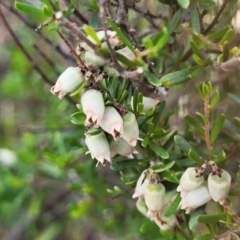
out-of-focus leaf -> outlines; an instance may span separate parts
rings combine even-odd
[[[178,232],[176,232],[176,236],[177,240],[186,240],[186,238],[182,233]]]
[[[18,2],[16,0],[15,5],[15,7],[17,10],[29,13],[38,14],[42,14],[42,9],[37,8],[34,6],[29,4]]]
[[[208,39],[216,39],[223,38],[223,37],[230,28],[231,27],[228,26],[224,27],[224,28],[220,30],[215,32],[214,30],[214,32],[207,35]]]
[[[225,34],[221,40],[220,40],[219,44],[222,44],[226,42],[224,41],[229,41],[234,35],[235,33],[233,29],[229,29]]]
[[[203,209],[201,208],[200,208],[196,210],[191,213],[190,218],[188,224],[189,229],[192,231],[195,229],[196,229],[196,228],[198,225],[199,224],[197,220],[198,216],[199,216],[205,213]]]
[[[236,188],[238,189],[230,190],[229,195],[232,196],[239,196],[240,194],[240,188]]]
[[[115,53],[117,60],[121,62],[125,65],[131,68],[134,68],[140,64],[136,61],[132,61],[128,59],[128,58],[121,54],[117,52],[115,52]]]
[[[157,41],[154,41],[154,46],[157,52],[158,51],[161,49],[167,44],[169,37],[167,29],[164,25],[161,30],[157,35],[155,39]]]
[[[95,41],[97,45],[101,45],[101,42],[98,37],[95,31],[91,26],[85,25],[84,25],[83,29],[85,33],[89,36]]]
[[[149,141],[149,144],[150,146],[154,151],[157,155],[164,159],[170,158],[169,157],[169,155],[167,151],[166,151],[161,147],[154,142],[153,141]]]
[[[130,161],[126,160],[118,161],[117,162],[113,162],[110,167],[111,167],[111,169],[115,171],[119,171],[130,168],[136,167],[147,163],[146,160],[137,160],[131,159]]]
[[[194,67],[188,68],[174,72],[168,74],[164,76],[160,79],[158,84],[154,86],[172,86],[184,83],[189,80],[198,76],[199,73],[201,72],[202,68],[198,66],[196,66]]]
[[[226,213],[218,213],[220,214],[208,215],[210,214],[206,215],[202,215],[198,216],[197,220],[198,220],[199,223],[215,223],[219,221],[220,220],[224,220],[226,217]]]
[[[59,223],[55,223],[55,222],[48,225],[47,224],[47,228],[42,231],[39,236],[34,239],[35,240],[50,240],[55,239],[58,234],[62,231],[62,227]]]
[[[189,114],[187,114],[184,118],[187,122],[201,133],[204,134],[204,129],[194,117]]]
[[[220,114],[215,123],[211,131],[211,135],[210,138],[212,143],[214,143],[216,140],[223,126],[225,120],[225,116],[224,114]]]
[[[206,120],[206,116],[202,113],[198,112],[196,112],[197,115],[201,117],[202,121],[205,123],[207,119]]]
[[[193,51],[201,60],[201,61],[205,62],[203,61],[205,60],[202,54],[199,49],[199,45],[198,47],[197,45],[194,41],[190,41],[190,44]]]
[[[155,76],[156,75],[152,73],[147,69],[144,70],[144,75],[149,83],[150,83],[155,86],[159,86],[159,79]]]
[[[195,34],[196,32],[197,34],[200,33],[200,29],[201,31],[200,26],[199,13],[195,2],[192,2],[191,5],[190,14],[191,12],[191,26]]]
[[[181,200],[181,198],[180,193],[178,193],[173,201],[166,211],[164,216],[166,217],[170,217],[173,213],[174,214],[178,207]]]
[[[212,240],[214,236],[211,234],[204,234],[206,235],[202,235],[194,238],[193,240]]]
[[[177,1],[182,8],[188,8],[190,4],[190,0],[177,0]]]
[[[177,26],[181,18],[183,13],[183,9],[180,8],[174,15],[172,19],[170,21],[168,27],[168,32],[169,34],[173,33],[173,32]]]
[[[163,172],[173,167],[175,163],[175,161],[172,161],[166,164],[162,164],[158,165],[160,164],[152,166],[152,169],[156,172]]]

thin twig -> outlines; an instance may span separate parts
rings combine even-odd
[[[52,86],[53,84],[51,81],[34,61],[30,54],[28,53],[17,37],[13,31],[5,18],[1,8],[0,6],[0,17],[2,20],[5,26],[12,37],[16,44],[20,49],[22,51],[26,58],[35,70],[41,77],[45,82]],[[69,97],[67,97],[67,100],[71,103],[75,105],[76,103]]]
[[[70,30],[71,33],[77,36],[80,40],[84,42],[90,47],[94,50],[98,49],[97,48],[96,45],[89,40],[79,29],[76,23],[71,22],[67,19],[65,18],[61,12],[57,12],[59,13],[56,13],[55,17],[59,24],[65,27]]]
[[[70,51],[70,54],[71,52],[78,61],[79,63],[82,67],[85,67],[85,63],[84,62],[81,58],[76,52],[75,50],[71,45],[61,33],[61,32],[57,30],[57,32],[59,35],[63,40],[68,47]]]
[[[52,49],[53,49],[61,56],[65,59],[70,60],[73,62],[75,62],[74,58],[71,57],[71,55],[67,55],[61,48],[59,45],[53,44],[54,43],[41,32],[39,31],[35,31],[37,27],[37,26],[34,25],[30,23],[11,6],[5,5],[5,4],[1,2],[1,4],[17,17],[19,19],[28,27],[36,33],[49,45],[50,45]]]
[[[135,186],[136,185],[133,185],[131,186],[126,190],[109,198],[105,200],[107,201],[105,202],[109,202],[116,199],[125,194],[126,194],[132,190]]]
[[[213,27],[217,24],[220,17],[225,8],[229,1],[230,0],[225,0],[222,5],[218,12],[216,14],[212,22],[211,23],[202,33],[205,34],[209,33]]]
[[[209,115],[210,111],[209,102],[209,98],[205,99],[204,100],[204,113],[206,118],[205,123],[204,129],[205,135],[204,133],[206,143],[207,145],[207,147],[209,151],[212,150],[212,145],[210,139],[210,130]]]

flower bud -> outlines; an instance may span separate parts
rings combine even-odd
[[[137,140],[141,140],[139,137],[139,130],[138,123],[134,114],[130,112],[127,113],[127,114],[123,116],[123,132],[122,136],[130,145],[135,147],[137,144]]]
[[[144,201],[144,199],[140,198],[139,197],[136,203],[137,210],[146,217],[148,217],[147,214],[147,210],[148,212],[146,205]]]
[[[146,112],[150,110],[155,107],[158,103],[159,101],[158,99],[154,99],[149,97],[144,97],[143,95],[143,100],[142,102],[144,106],[143,108],[143,112]],[[133,96],[131,99],[131,105],[133,109]]]
[[[51,93],[58,95],[59,99],[62,99],[66,94],[75,90],[84,80],[84,75],[83,75],[78,67],[69,67],[60,75],[56,83],[51,89]]]
[[[103,117],[105,107],[104,102],[103,96],[101,92],[93,89],[91,89],[84,92],[81,98],[81,101],[83,112],[87,115],[85,123],[86,125],[93,124],[99,126],[99,124]]]
[[[106,62],[102,57],[97,55],[94,51],[86,51],[84,55],[84,59],[87,66],[91,66],[95,68],[102,66],[103,66],[107,63]]]
[[[137,154],[138,153],[135,149],[135,148],[131,146],[121,137],[115,141],[111,141],[110,144],[111,157],[113,157],[117,154],[124,156],[128,158],[133,158],[133,154]]]
[[[187,193],[187,195],[183,197],[180,203],[181,209],[187,210],[186,211],[186,213],[189,213],[191,210],[196,208],[206,203],[211,200],[211,197],[209,193],[208,189],[206,185],[202,184],[201,186]]]
[[[100,127],[106,132],[110,134],[114,137],[115,140],[122,134],[123,130],[123,122],[122,118],[118,112],[115,108],[110,106],[111,107],[105,107],[104,114],[102,119],[100,122]]]
[[[181,197],[184,197],[187,193],[188,192],[193,190],[197,188],[202,184],[204,180],[203,176],[195,176],[197,175],[196,170],[196,168],[192,167],[190,167],[186,169],[186,170],[183,174],[180,179],[179,186],[177,187],[177,191],[180,192],[181,192]]]
[[[229,173],[224,170],[221,170],[221,172],[219,175],[211,173],[208,177],[208,187],[210,194],[214,201],[222,203],[226,198],[228,195],[228,194],[230,187],[231,181],[231,177]]]
[[[111,162],[110,151],[108,142],[106,137],[104,133],[102,132],[99,133],[94,135],[92,135],[88,133],[85,134],[86,138],[85,137],[85,142],[88,148],[91,155],[92,159],[96,158],[98,162],[102,163],[102,165],[105,165],[106,160],[107,161]]]
[[[136,185],[135,192],[132,197],[133,198],[142,198],[144,196],[146,189],[147,185],[148,187],[149,182],[149,178],[148,174],[150,170],[149,169],[145,169],[141,174],[138,180]]]
[[[145,202],[147,207],[149,211],[153,211],[153,212],[161,210],[165,203],[165,187],[160,183],[159,182],[157,174],[154,172],[153,172],[150,177],[150,179],[149,183],[146,188],[146,190],[144,196]]]

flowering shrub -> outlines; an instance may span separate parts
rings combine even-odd
[[[110,169],[120,174],[122,182],[108,191],[114,196],[120,196],[136,188],[131,197],[136,200],[136,209],[142,214],[145,221],[139,228],[142,233],[151,234],[151,228],[157,227],[154,237],[160,239],[187,239],[202,240],[240,238],[232,232],[238,233],[240,221],[232,196],[239,195],[239,183],[238,170],[231,172],[228,166],[231,154],[223,144],[227,144],[221,136],[224,124],[228,123],[224,114],[216,110],[221,97],[208,72],[213,67],[224,72],[239,63],[239,48],[229,43],[235,33],[233,27],[219,25],[221,14],[229,8],[228,1],[224,1],[221,5],[209,0],[149,1],[150,10],[143,9],[148,5],[147,1],[95,1],[67,1],[67,7],[60,6],[61,1],[51,1],[45,0],[40,2],[40,6],[19,2],[15,2],[15,8],[21,11],[32,13],[36,12],[47,19],[37,31],[53,31],[60,41],[65,44],[75,61],[75,66],[64,69],[50,91],[60,99],[65,98],[77,107],[71,116],[71,121],[79,132],[77,138],[82,146],[81,157],[84,152],[90,154],[92,163],[109,175]],[[178,86],[193,92],[196,85],[197,93],[189,103],[200,102],[200,106],[195,106],[191,114],[181,111],[180,101],[174,105],[168,105],[172,95],[177,94]],[[215,210],[210,213],[206,210],[209,204],[213,204]],[[184,115],[186,130],[178,121]],[[87,11],[86,16],[79,11],[83,5]],[[9,30],[10,28],[1,12],[1,16]],[[43,76],[40,68],[33,64],[37,71]],[[180,118],[174,123],[171,116],[176,120],[177,112]],[[23,51],[30,61],[28,53]],[[192,89],[186,87],[191,83]],[[74,170],[79,166],[72,166]],[[127,201],[125,198],[118,201]],[[213,15],[209,9],[213,9]]]

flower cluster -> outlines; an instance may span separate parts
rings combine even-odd
[[[82,109],[86,116],[85,124],[87,127],[91,126],[90,130],[85,134],[86,138],[85,142],[91,154],[92,158],[96,158],[98,161],[104,165],[106,161],[111,162],[111,158],[118,154],[125,156],[129,158],[133,158],[133,154],[136,154],[137,152],[135,148],[139,139],[139,129],[138,124],[136,118],[134,114],[130,112],[127,113],[122,117],[116,109],[112,106],[105,106],[103,95],[100,91],[93,89],[87,89],[81,97],[81,101]],[[93,130],[100,127],[103,131],[97,134],[91,134]],[[108,141],[107,136],[112,135],[112,140]]]
[[[172,229],[176,223],[176,218],[174,214],[168,217],[165,216],[166,210],[168,209],[169,205],[166,200],[165,188],[163,184],[160,183],[157,173],[150,169],[145,169],[142,173],[139,178],[136,185],[135,191],[132,197],[138,199],[136,203],[137,208],[143,215],[152,220],[158,225],[161,230],[165,230]]]
[[[231,177],[229,173],[224,170],[218,168],[215,163],[210,162],[209,165],[211,166],[212,170],[205,182],[203,174],[206,167],[206,163],[200,168],[189,167],[183,174],[180,180],[179,185],[176,190],[181,193],[181,197],[182,199],[180,203],[181,209],[185,209],[187,214],[192,210],[206,203],[212,199],[216,202],[222,204],[228,195],[229,190],[231,181]]]

